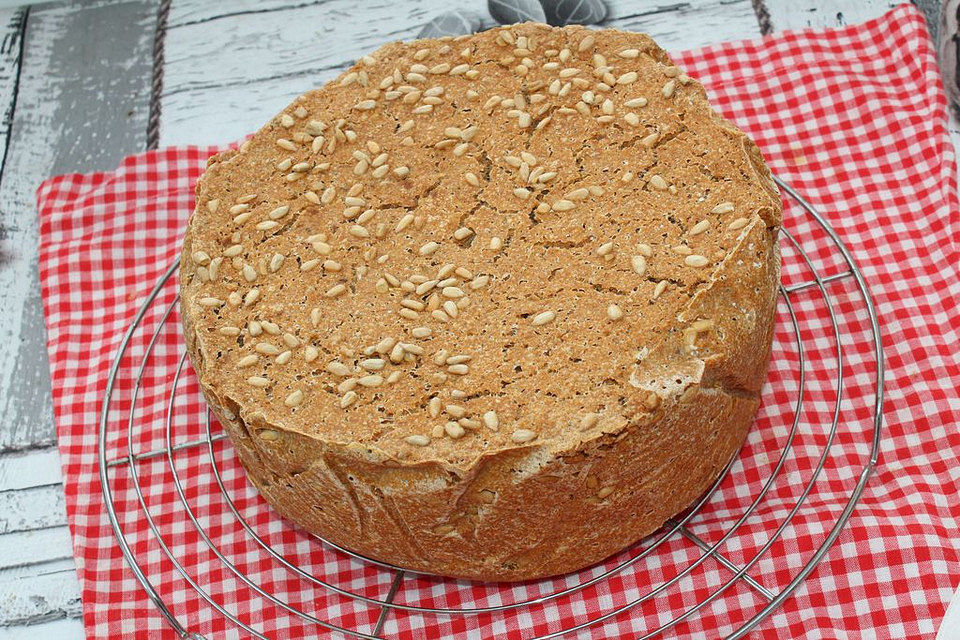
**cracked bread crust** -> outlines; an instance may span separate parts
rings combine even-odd
[[[239,149],[212,157],[197,187],[197,205],[185,236],[181,272],[181,314],[185,340],[205,396],[229,434],[252,481],[279,512],[311,532],[364,555],[419,571],[486,580],[522,580],[567,572],[601,560],[661,526],[705,490],[739,448],[758,405],[769,357],[779,273],[780,198],[756,145],[709,107],[701,85],[685,75],[647,35],[524,23],[461,38],[388,44],[324,87],[301,96]]]

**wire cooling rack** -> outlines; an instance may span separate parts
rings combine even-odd
[[[598,602],[579,622],[535,636],[536,640],[576,634],[625,615],[674,588],[683,589],[684,578],[708,561],[722,566],[730,577],[699,591],[683,612],[644,628],[641,637],[650,638],[698,614],[732,587],[746,588],[759,605],[727,638],[741,638],[788,598],[830,549],[855,506],[876,463],[881,433],[884,367],[878,321],[864,278],[842,241],[820,213],[788,185],[776,179],[791,206],[800,206],[790,230],[782,229],[785,283],[780,289],[778,334],[795,342],[796,360],[791,416],[785,415],[779,428],[784,434],[777,461],[749,487],[749,503],[739,516],[728,515],[713,543],[696,534],[690,525],[717,496],[717,491],[736,458],[695,505],[668,522],[661,530],[594,570],[546,581],[515,599],[470,600],[415,596],[397,602],[397,593],[407,581],[428,577],[364,557],[324,540],[311,542],[315,552],[361,565],[364,582],[385,586],[385,594],[303,566],[270,543],[268,532],[281,520],[263,503],[254,503],[254,511],[237,503],[250,488],[243,478],[226,478],[226,457],[232,454],[225,434],[204,409],[200,424],[185,425],[179,414],[190,364],[181,348],[172,380],[145,374],[161,336],[178,330],[171,318],[177,302],[171,291],[176,262],[161,278],[142,305],[122,341],[109,374],[99,428],[99,474],[109,520],[130,571],[164,618],[183,639],[204,640],[161,594],[157,586],[158,560],[172,564],[176,578],[185,582],[210,609],[253,637],[267,639],[270,625],[242,613],[200,580],[197,556],[182,553],[171,530],[187,531],[198,538],[219,564],[218,570],[251,590],[256,598],[305,624],[361,638],[385,638],[390,614],[404,611],[423,617],[423,629],[436,620],[498,616],[541,608],[637,572],[673,544],[687,543],[693,552],[688,563],[672,577],[647,584],[645,592],[613,604]],[[801,559],[772,558],[777,565],[792,567],[773,589],[756,569],[785,547],[775,547],[818,482],[827,463],[844,468],[853,485],[841,503],[832,505],[836,515],[820,543]],[[853,447],[859,456],[835,446],[844,397],[845,354],[838,314],[859,315],[872,342],[875,378],[862,401],[871,414],[854,420],[863,426]],[[723,552],[724,546],[742,533],[743,525],[760,508],[795,452],[795,439],[806,432],[814,433],[820,449],[814,452],[809,480],[799,484],[775,530],[757,547],[736,561]],[[230,545],[221,544],[227,530],[253,544],[254,566],[267,566],[290,580],[372,610],[366,627],[325,619],[283,599],[244,570],[252,561],[239,562]],[[807,353],[823,359],[825,340],[832,355],[829,366],[832,390],[829,406],[813,419],[802,408],[811,402],[808,375],[815,363]],[[143,465],[165,462],[176,492],[175,507],[156,514],[149,496],[157,474],[142,470]],[[829,325],[816,335],[805,335],[794,309],[800,296],[809,297],[801,303],[823,305],[829,315]],[[144,420],[138,414],[138,399],[161,382],[167,386],[164,419]],[[162,553],[148,561],[143,540],[130,540],[130,519],[147,522],[151,545]],[[464,582],[430,576],[430,595],[463,589]],[[222,501],[228,517],[211,526],[201,509],[212,500]],[[838,305],[828,289],[833,282],[846,282],[842,305]],[[132,377],[132,391],[117,392],[118,377]],[[200,473],[212,474],[214,482],[203,486],[190,485]],[[186,452],[195,455],[186,469],[175,460]],[[158,300],[163,292],[174,300],[161,310]],[[137,498],[119,499],[120,485]],[[815,260],[802,245],[817,246]],[[143,433],[160,423],[163,433]],[[137,447],[150,441],[162,443],[160,447]],[[822,260],[826,244],[832,259]],[[130,349],[139,340],[145,347]]]

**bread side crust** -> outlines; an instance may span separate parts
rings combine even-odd
[[[252,482],[279,513],[314,534],[368,557],[423,572],[488,581],[530,579],[566,573],[599,561],[660,528],[665,520],[683,510],[707,489],[739,449],[759,404],[758,391],[767,374],[780,258],[767,230],[755,226],[726,263],[727,280],[716,278],[710,295],[695,301],[702,309],[721,304],[757,309],[752,324],[719,321],[718,327],[737,336],[725,345],[726,351],[704,362],[701,376],[667,392],[653,413],[646,409],[619,431],[577,443],[564,452],[537,445],[488,452],[467,469],[452,469],[441,461],[407,464],[370,447],[325,441],[288,431],[277,444],[250,436],[256,430],[281,428],[217,395],[211,384],[201,384],[205,397],[229,435]],[[737,261],[747,256],[751,242],[758,242],[766,265],[759,295],[737,285]],[[204,371],[204,358],[197,350],[189,311],[184,313],[184,326],[189,354],[198,371]],[[606,486],[615,489],[603,499],[596,498]],[[648,396],[638,391],[638,404]]]

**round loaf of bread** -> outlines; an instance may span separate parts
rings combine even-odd
[[[186,344],[205,396],[229,435],[252,482],[277,511],[310,532],[367,557],[417,571],[485,580],[521,580],[569,572],[601,560],[654,531],[704,492],[740,447],[756,409],[769,358],[779,273],[777,241],[781,210],[778,192],[755,144],[711,109],[702,90],[646,35],[524,23],[464,37],[387,44],[332,82],[300,97],[237,150],[214,155],[197,186],[196,207],[185,236],[180,274],[182,323]]]

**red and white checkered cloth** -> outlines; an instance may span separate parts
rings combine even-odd
[[[858,261],[877,305],[887,369],[885,417],[879,465],[843,533],[804,585],[759,627],[758,636],[775,638],[932,638],[960,575],[960,399],[958,240],[960,233],[954,154],[945,129],[945,100],[921,13],[905,5],[871,23],[830,31],[787,33],[760,41],[725,44],[678,55],[680,63],[706,84],[716,107],[756,139],[775,172],[823,211]],[[193,205],[193,185],[213,148],[182,147],[133,156],[111,173],[59,176],[44,183],[37,194],[41,228],[40,264],[67,508],[83,591],[84,621],[90,638],[175,638],[126,566],[108,522],[97,472],[97,428],[109,369],[125,332],[145,297],[178,254],[182,230]],[[837,433],[822,473],[788,527],[749,573],[769,591],[779,594],[821,544],[843,508],[870,453],[875,368],[867,313],[852,279],[828,284],[841,336],[845,385]],[[685,537],[675,536],[630,568],[574,594],[500,613],[444,616],[392,610],[381,632],[388,637],[532,637],[584,623],[639,598],[701,557],[703,552]],[[818,464],[836,400],[837,350],[825,302],[817,288],[791,294],[802,335],[807,379],[798,432],[780,475],[757,509],[719,550],[739,567],[752,558],[785,518]],[[268,556],[239,525],[218,491],[206,446],[182,449],[173,458],[187,503],[220,552],[251,580],[295,609],[349,629],[372,633],[381,609],[307,581]],[[157,532],[194,582],[226,609],[271,638],[323,635],[316,625],[257,594],[212,553],[185,514],[166,456],[140,460],[134,467]],[[709,544],[718,541],[757,495],[783,451],[797,398],[799,353],[785,302],[781,300],[773,364],[759,417],[731,473],[689,528]],[[291,561],[319,580],[370,598],[384,598],[394,575],[326,547],[276,517],[246,481],[228,442],[217,440],[213,449],[226,489],[255,532]],[[187,584],[158,545],[137,500],[130,467],[121,464],[109,472],[119,521],[141,568],[182,625],[211,639],[248,637]],[[668,622],[713,593],[733,574],[709,557],[670,587],[630,609],[586,629],[584,637],[635,637]],[[524,601],[600,573],[598,567],[574,576],[518,585],[493,585],[405,576],[395,602],[426,607],[480,607]],[[146,362],[132,423],[134,452],[163,448],[167,405],[182,349],[174,311]],[[120,367],[106,441],[109,459],[125,455],[133,382],[152,333],[176,294],[173,277],[147,312]],[[757,590],[740,581],[669,632],[684,637],[719,637],[739,627],[768,602]],[[204,408],[194,375],[186,363],[171,407],[171,440],[178,444],[202,437]],[[827,237],[793,201],[786,201],[785,223],[824,276],[846,269]],[[811,272],[784,239],[784,284],[809,281]]]

